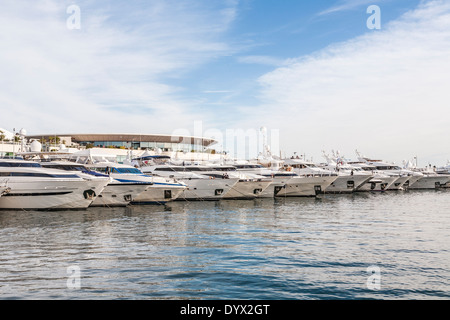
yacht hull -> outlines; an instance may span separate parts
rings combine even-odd
[[[188,189],[184,190],[177,199],[179,201],[217,201],[223,199],[223,197],[238,181],[238,179],[205,179],[192,179],[180,180],[187,185]]]
[[[409,176],[409,178],[405,183],[404,182],[403,189],[408,190],[411,185],[412,185],[420,179],[421,179],[421,176]]]
[[[399,177],[378,177],[370,180],[362,185],[357,191],[364,192],[370,191],[379,192],[383,192],[388,190],[395,182],[398,178]]]
[[[224,195],[223,200],[237,199],[235,200],[244,199],[255,199],[267,189],[272,182],[273,181],[255,181],[251,180],[251,181],[240,180]]]
[[[132,199],[131,204],[143,205],[150,204],[164,204],[168,202],[176,200],[187,188],[183,186],[179,185],[167,184],[160,183],[156,183],[150,186],[149,186],[142,192]]]
[[[276,197],[314,197],[320,194],[324,190],[325,190],[339,177],[335,176],[326,176],[314,177],[300,176],[289,179],[287,183],[276,195]]]
[[[274,198],[279,191],[283,188],[291,177],[279,178],[275,177],[266,189],[256,197],[259,198]]]
[[[342,175],[337,178],[330,186],[325,189],[325,193],[337,194],[344,193],[352,193],[358,189],[361,185],[372,179],[372,176],[366,175]]]
[[[55,209],[84,209],[90,206],[104,190],[107,181],[103,180],[94,180],[88,181],[84,180],[68,181],[63,181],[56,179],[52,179],[52,181],[35,181],[31,180],[15,181],[8,181],[9,192],[0,197],[0,209],[48,210]]]
[[[401,176],[403,177],[398,177],[394,182],[388,189],[389,190],[397,191],[399,190],[403,190],[405,189],[404,186],[406,182],[411,178],[407,176]]]
[[[444,187],[448,182],[450,177],[448,176],[441,175],[437,175],[435,176],[425,176],[421,178],[416,182],[409,186],[410,191],[411,190],[428,189],[438,189]]]
[[[102,193],[92,202],[91,207],[114,207],[127,206],[133,199],[137,197],[149,187],[149,184],[143,183],[142,184],[136,183],[118,183],[112,182],[107,185],[104,189]]]
[[[450,178],[449,181],[447,181],[445,185],[444,184],[443,188],[450,188]]]

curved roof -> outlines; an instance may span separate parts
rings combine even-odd
[[[136,142],[178,143],[182,143],[195,145],[210,146],[218,142],[216,140],[208,138],[187,136],[166,135],[148,134],[125,134],[117,133],[115,134],[60,134],[30,135],[26,137],[29,139],[37,139],[55,137],[55,136],[62,137],[71,137],[72,141],[77,142],[109,141]]]

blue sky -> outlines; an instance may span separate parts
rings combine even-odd
[[[228,114],[230,109],[238,108],[242,105],[256,105],[260,103],[258,96],[259,84],[256,79],[280,66],[287,60],[307,55],[320,50],[332,44],[348,40],[369,32],[366,25],[366,21],[370,15],[366,13],[367,6],[376,3],[382,6],[382,22],[386,23],[399,17],[412,8],[416,7],[419,1],[405,0],[375,2],[366,0],[346,1],[310,1],[288,0],[284,1],[254,0],[237,3],[235,21],[224,36],[227,43],[231,43],[237,52],[221,56],[192,70],[189,75],[178,82],[173,83],[189,89],[191,96],[205,101],[198,107],[204,109],[224,110],[223,118],[228,119],[227,126],[236,121],[235,114]]]
[[[338,149],[348,157],[353,158],[355,148],[370,156],[398,162],[415,156],[439,165],[450,159],[449,144],[442,140],[449,133],[448,108],[449,95],[446,83],[450,83],[449,42],[450,0],[371,0],[274,1],[270,0],[158,0],[136,1],[39,0],[34,2],[8,0],[3,2],[0,14],[0,66],[3,76],[0,81],[1,128],[10,129],[24,127],[30,134],[88,132],[171,133],[181,131],[193,133],[195,123],[201,121],[204,132],[231,129],[257,130],[262,126],[279,131],[281,151],[289,156],[294,152],[305,153],[320,162],[321,150]],[[369,30],[365,24],[370,15],[366,11],[371,4],[381,8],[381,30]],[[66,22],[70,15],[66,10],[71,4],[80,7],[80,29],[68,29]]]

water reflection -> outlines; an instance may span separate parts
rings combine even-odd
[[[415,192],[367,193],[344,195],[324,195],[319,199],[307,198],[260,199],[248,201],[194,202],[175,202],[162,206],[133,206],[125,208],[90,208],[85,211],[37,212],[0,211],[0,281],[0,298],[74,298],[137,299],[141,298],[164,299],[273,299],[368,298],[448,298],[450,287],[448,233],[450,225],[448,192]],[[366,289],[367,267],[373,265],[381,266],[382,274],[382,290],[375,292]],[[77,291],[67,289],[67,266],[80,266],[82,288]]]

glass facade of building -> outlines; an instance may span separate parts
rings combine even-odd
[[[117,148],[138,150],[139,149],[143,150],[147,149],[153,151],[159,149],[163,151],[174,152],[191,152],[193,151],[197,152],[201,152],[205,151],[205,147],[198,145],[191,144],[173,143],[147,142],[136,142],[114,141],[84,141],[79,144],[83,146],[91,146],[99,148]]]
[[[202,153],[211,153],[211,146],[218,142],[210,138],[183,136],[159,135],[153,134],[124,134],[118,133],[116,134],[71,134],[27,136],[27,139],[37,139],[44,145],[49,145],[50,139],[58,139],[62,141],[61,143],[69,147],[83,146],[87,148],[107,148],[133,150],[144,150],[155,151],[160,150],[164,152],[180,152],[189,153],[193,152]],[[55,141],[55,145],[60,143]]]

